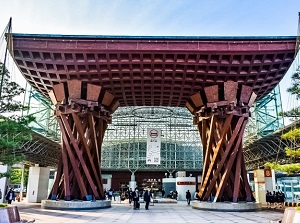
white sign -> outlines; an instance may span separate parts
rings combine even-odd
[[[146,164],[153,164],[158,165],[160,164],[161,156],[160,158],[161,142],[161,129],[158,129],[150,128],[148,129],[147,130],[147,145],[146,160]]]

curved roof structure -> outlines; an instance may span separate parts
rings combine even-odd
[[[254,92],[258,95],[257,100],[269,93],[283,77],[293,61],[295,52],[296,37],[154,37],[132,36],[75,36],[53,35],[12,34],[13,56],[23,75],[33,87],[47,97],[53,85],[70,80],[80,80],[98,85],[113,94],[119,101],[121,106],[174,106],[184,107],[190,96],[198,92],[204,87],[223,83],[227,81],[233,81],[253,87]]]

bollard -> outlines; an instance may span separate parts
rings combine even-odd
[[[286,208],[284,214],[283,218],[282,223],[299,223],[300,221],[300,210],[297,211],[297,208],[291,207],[290,208]]]
[[[6,206],[8,207],[0,208],[0,223],[9,223],[18,222],[20,221],[20,217],[19,212],[17,206]]]

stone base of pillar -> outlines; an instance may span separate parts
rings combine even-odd
[[[192,201],[191,204],[192,208],[202,210],[213,211],[236,212],[250,212],[257,211],[262,209],[261,203],[249,202],[240,202],[236,203],[230,202],[210,202]]]
[[[35,203],[41,202],[42,199],[46,199],[48,195],[48,188],[49,180],[50,168],[48,167],[42,167],[37,166],[33,167],[30,167],[29,172],[28,184],[27,191],[27,197],[26,195],[27,202]]]
[[[41,205],[41,207],[46,209],[65,210],[80,210],[93,209],[110,208],[111,206],[111,202],[110,200],[106,200],[86,201],[66,201],[62,200],[58,201],[50,200],[42,200]]]

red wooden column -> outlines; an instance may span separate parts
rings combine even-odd
[[[53,91],[49,91],[49,95],[56,108],[56,116],[62,132],[62,145],[61,158],[58,166],[57,175],[49,198],[54,199],[63,199],[67,200],[76,199],[91,200],[92,198],[101,199],[105,198],[103,187],[101,172],[101,147],[107,124],[111,122],[111,115],[118,107],[119,103],[112,94],[102,89],[101,86],[94,85],[77,80],[71,80],[66,83],[62,83],[53,86]]]
[[[250,187],[248,182],[242,147],[243,136],[246,125],[250,114],[249,109],[255,100],[256,94],[252,92],[252,88],[244,85],[240,85],[236,82],[224,82],[223,84],[206,87],[201,91],[191,96],[186,106],[194,115],[194,124],[196,124],[199,131],[203,147],[203,163],[202,182],[199,189],[199,193],[200,199],[205,201],[209,200],[214,202],[223,201],[228,201],[237,202],[242,200],[247,201],[252,201],[253,199]]]

